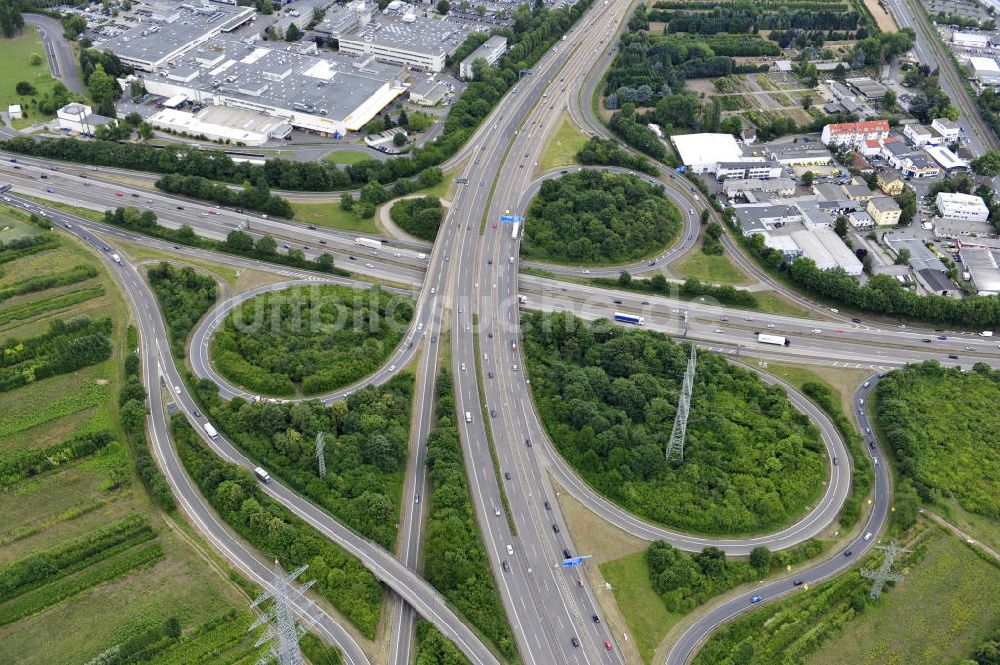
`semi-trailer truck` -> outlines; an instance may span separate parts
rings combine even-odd
[[[383,241],[367,238],[359,237],[354,240],[356,245],[370,248],[375,249],[381,249],[383,245]]]
[[[644,325],[644,318],[639,316],[618,312],[614,313],[614,320],[620,322],[629,323],[635,325]]]
[[[783,336],[774,335],[762,333],[757,333],[757,338],[760,343],[782,346],[790,346],[790,340]]]
[[[520,223],[515,221],[512,225],[512,230],[511,239],[517,239],[519,234],[520,228]]]

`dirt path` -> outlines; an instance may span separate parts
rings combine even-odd
[[[973,538],[969,535],[937,514],[929,510],[924,509],[924,513],[934,521],[943,526],[970,544],[972,544],[981,549],[990,556],[1000,562],[1000,553],[999,553],[983,543]]]

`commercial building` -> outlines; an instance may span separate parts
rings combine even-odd
[[[821,140],[824,145],[833,145],[858,148],[864,141],[871,139],[883,139],[889,135],[889,126],[886,120],[875,120],[850,123],[838,123],[826,125],[821,133]]]
[[[392,0],[381,15],[374,16],[369,24],[338,38],[339,48],[342,53],[358,56],[371,55],[380,60],[438,73],[444,69],[447,57],[456,51],[471,32],[486,29],[475,25],[428,17],[425,10],[418,10],[400,0]]]
[[[958,193],[939,192],[936,197],[935,204],[942,217],[948,218],[981,222],[986,221],[989,215],[989,210],[982,198],[978,196]]]
[[[863,211],[858,211],[848,214],[848,222],[857,230],[861,231],[870,229],[874,227],[874,221],[868,213]]]
[[[23,116],[21,105],[17,104],[13,104],[8,106],[8,115],[10,119],[21,119]]]
[[[916,123],[910,123],[905,126],[903,130],[904,136],[911,141],[914,146],[921,147],[929,145],[940,145],[946,141],[935,129]]]
[[[298,129],[334,136],[360,129],[394,99],[406,91],[400,79],[404,71],[399,67],[377,62],[372,58],[356,59],[329,52],[310,54],[217,38],[201,50],[173,66],[144,77],[144,85],[150,93],[173,99],[183,99],[205,106],[211,105],[242,109],[266,116],[273,116]]]
[[[936,146],[925,149],[927,153],[946,173],[951,173],[969,169],[970,162],[964,159],[960,158],[946,146]]]
[[[802,249],[802,257],[811,259],[819,269],[826,270],[842,268],[850,275],[860,275],[863,270],[863,266],[839,237],[831,230],[826,228],[795,230],[791,235],[792,240]]]
[[[931,162],[928,156],[922,152],[914,151],[901,142],[883,144],[882,156],[889,164],[900,171],[905,178],[916,178],[933,177],[941,174],[941,170],[935,163]]]
[[[833,162],[833,155],[826,147],[814,142],[799,142],[793,143],[772,144],[768,146],[771,158],[783,166],[803,166],[828,165]]]
[[[492,67],[498,62],[500,58],[507,50],[507,38],[499,35],[494,35],[476,49],[460,63],[459,70],[460,77],[467,80],[473,78],[473,64],[476,60],[481,59],[485,60],[488,65]]]
[[[287,138],[292,130],[292,126],[279,117],[264,115],[222,106],[209,106],[195,113],[176,109],[164,108],[147,118],[147,122],[155,128],[186,134],[193,137],[203,137],[208,140],[250,146],[261,146],[271,139]]]
[[[870,77],[845,78],[845,82],[855,91],[869,101],[876,101],[884,97],[887,91],[886,87],[870,78]]]
[[[409,91],[409,97],[410,101],[416,104],[424,106],[434,106],[443,101],[450,91],[449,85],[442,81],[428,79],[417,82],[410,86]]]
[[[779,228],[793,222],[799,222],[803,220],[802,212],[796,207],[791,205],[775,205],[766,204],[762,205],[753,205],[735,206],[735,212],[736,218],[744,235],[748,236],[758,232]]]
[[[98,126],[114,122],[114,120],[105,116],[94,114],[91,106],[76,102],[72,102],[57,110],[57,119],[60,129],[87,136],[92,136]]]
[[[952,42],[954,45],[973,48],[987,48],[990,44],[990,35],[986,35],[957,31],[952,34]]]
[[[672,135],[671,139],[683,164],[689,169],[697,173],[716,173],[719,163],[745,161],[743,153],[734,136],[730,134],[705,133],[698,134]]]
[[[875,194],[866,184],[849,184],[840,186],[842,191],[850,200],[855,201],[865,202],[874,198]]]
[[[898,224],[901,216],[901,210],[895,199],[888,197],[876,197],[868,201],[865,210],[871,217],[876,226],[892,226]]]
[[[325,38],[338,40],[345,36],[363,28],[371,22],[373,9],[366,4],[365,0],[354,0],[344,5],[334,5],[327,10],[323,20],[313,29],[316,33]]]
[[[134,27],[94,46],[102,51],[110,50],[124,63],[142,72],[155,72],[223,33],[231,31],[252,19],[255,13],[253,8],[222,4],[202,0],[198,2],[155,5],[149,19]]]
[[[972,284],[979,296],[993,296],[1000,295],[1000,250],[978,247],[963,247],[959,253],[966,271],[970,274]]]
[[[961,131],[959,125],[955,122],[947,118],[937,118],[932,121],[931,128],[937,132],[948,141],[953,141],[958,139]]]
[[[991,57],[980,57],[974,56],[969,58],[969,64],[973,78],[977,80],[982,86],[1000,86],[1000,67],[995,59]]]
[[[764,179],[781,177],[782,167],[775,162],[753,161],[740,161],[736,162],[722,162],[717,165],[716,176],[720,181],[724,179]]]
[[[734,178],[725,180],[722,187],[724,195],[729,199],[743,198],[751,202],[755,202],[761,198],[768,198],[773,196],[786,197],[794,196],[795,190],[795,182],[789,178],[755,179],[757,178],[747,179]]]

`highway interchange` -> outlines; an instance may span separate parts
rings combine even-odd
[[[412,657],[414,615],[429,619],[476,664],[501,661],[417,573],[424,504],[416,499],[427,491],[423,460],[440,353],[435,340],[449,332],[457,409],[472,416],[460,425],[466,468],[481,533],[522,660],[527,664],[624,662],[607,624],[583,569],[558,568],[565,551],[578,555],[559,509],[552,480],[602,518],[643,540],[662,539],[691,552],[712,544],[738,556],[763,543],[773,550],[789,547],[818,534],[834,520],[849,490],[850,457],[834,427],[817,407],[786,385],[791,401],[817,424],[833,464],[825,495],[801,520],[775,534],[743,539],[698,538],[645,522],[598,495],[562,460],[547,437],[532,403],[518,339],[520,308],[571,312],[585,319],[610,318],[615,310],[642,314],[645,326],[748,363],[776,359],[825,364],[846,363],[873,369],[873,379],[855,395],[860,400],[873,389],[878,372],[919,360],[1000,365],[994,340],[971,335],[857,323],[792,295],[815,315],[810,318],[749,314],[712,304],[605,289],[524,274],[508,224],[493,224],[506,211],[521,215],[537,183],[534,166],[565,111],[590,133],[607,133],[590,112],[589,98],[608,62],[629,2],[597,3],[510,94],[450,164],[464,163],[469,185],[459,187],[434,246],[397,241],[374,253],[355,246],[352,234],[224,210],[107,179],[108,171],[21,157],[0,164],[17,193],[98,209],[130,204],[155,211],[164,226],[191,225],[198,234],[219,240],[236,227],[273,235],[278,242],[313,256],[325,251],[362,278],[384,282],[416,299],[415,316],[403,342],[381,369],[358,384],[321,397],[328,402],[364,385],[382,383],[407,364],[417,363],[415,413],[397,556],[356,534],[276,480],[262,487],[268,494],[361,560],[399,599],[393,610],[389,662],[402,665]],[[137,314],[147,386],[155,400],[163,380],[181,410],[202,434],[204,422],[167,347],[165,327],[153,295],[134,265],[116,265],[108,257],[118,239],[238,266],[276,271],[285,281],[237,297],[292,284],[367,284],[164,243],[45,207],[57,226],[84,239],[106,259]],[[148,423],[154,452],[186,513],[208,540],[242,571],[260,584],[268,577],[269,564],[248,550],[214,514],[186,476],[172,446],[163,409],[152,408]],[[882,530],[889,508],[889,478],[884,466],[879,464],[867,522],[853,541],[794,575],[810,585],[846,569],[878,540],[863,541],[863,534]],[[713,607],[682,634],[668,655],[667,663],[684,664],[713,629],[751,606],[743,595]],[[658,257],[659,269],[694,243],[703,202],[689,184],[664,172],[659,180],[685,217],[678,247]],[[216,376],[206,352],[210,335],[235,301],[228,301],[204,318],[192,338],[190,357],[194,374],[215,379],[224,398],[251,395]],[[324,638],[342,647],[349,663],[368,663],[368,656],[325,610],[315,605],[298,609]],[[202,437],[224,459],[251,468],[256,465],[223,438]],[[789,577],[761,585],[755,592],[769,600],[795,591]],[[781,350],[760,345],[754,335],[763,330],[789,336],[793,345]],[[757,278],[785,292],[729,244],[728,250]],[[33,201],[11,194],[10,203],[35,211],[43,209]],[[858,410],[859,427],[868,427],[866,412]],[[620,267],[593,273],[616,274]],[[494,467],[491,440],[500,468]]]

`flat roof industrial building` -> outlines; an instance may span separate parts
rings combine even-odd
[[[229,39],[218,38],[175,65],[145,77],[145,86],[150,93],[176,99],[178,95],[200,104],[233,107],[281,118],[294,127],[329,135],[335,135],[358,130],[394,99],[404,92],[401,67],[377,62],[373,58],[357,59],[329,52],[311,54],[259,45],[251,45]]]
[[[959,252],[966,270],[970,273],[972,282],[978,295],[1000,295],[1000,251],[986,248],[975,248],[965,247]]]
[[[160,4],[156,6],[150,18],[139,25],[116,36],[95,45],[101,51],[109,50],[120,58],[122,62],[144,72],[154,72],[162,67],[224,32],[228,32],[248,21],[256,14],[253,8],[222,4],[201,0],[201,2]]]
[[[370,23],[338,38],[340,52],[352,55],[372,55],[382,60],[409,66],[432,72],[439,72],[444,69],[447,57],[456,51],[471,32],[486,31],[486,27],[426,17],[426,10],[417,10],[399,0],[392,0],[381,15],[373,16]]]
[[[674,144],[683,164],[696,173],[715,172],[718,167],[719,163],[754,161],[744,157],[743,151],[732,134],[705,133],[698,134],[674,135],[670,137]]]

